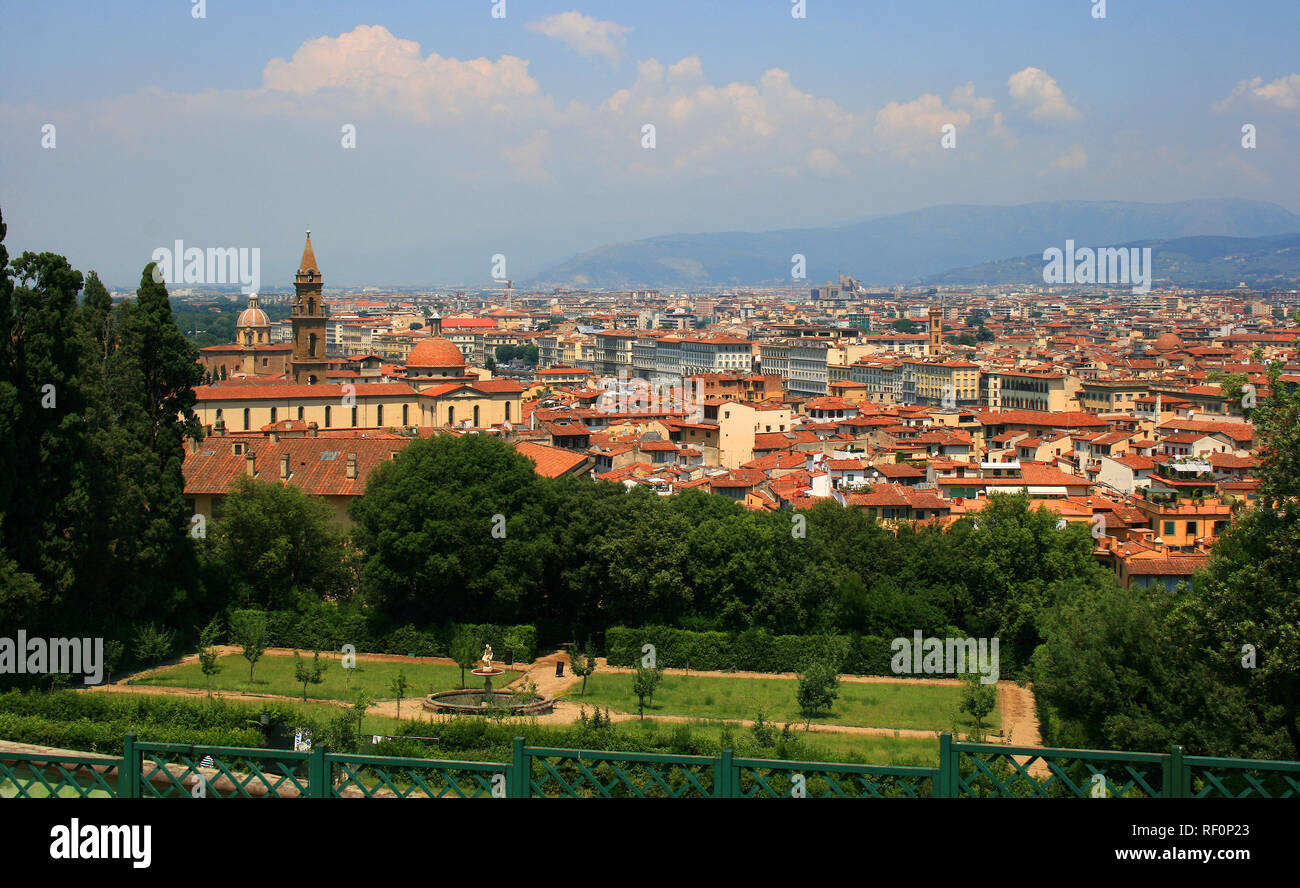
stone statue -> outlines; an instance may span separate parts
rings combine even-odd
[[[481,658],[484,669],[489,670],[492,668],[493,653],[490,644],[485,644],[485,649],[483,657]]]

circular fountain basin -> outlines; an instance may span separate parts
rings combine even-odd
[[[554,700],[543,695],[527,696],[506,690],[494,690],[490,692],[479,690],[454,690],[431,694],[424,697],[423,708],[427,711],[454,714],[484,715],[505,712],[511,714],[528,715],[552,712]]]

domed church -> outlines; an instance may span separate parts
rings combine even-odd
[[[435,312],[430,321],[432,336],[421,340],[411,349],[406,361],[406,379],[418,388],[452,382],[474,382],[478,377],[467,370],[465,358],[459,347],[441,335],[441,317]]]

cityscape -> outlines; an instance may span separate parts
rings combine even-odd
[[[4,14],[40,40],[14,49],[0,115],[0,458],[15,471],[0,474],[0,798],[1165,798],[1192,807],[1159,817],[1019,805],[1004,814],[1008,836],[1074,834],[1094,861],[1253,862],[1284,846],[1277,814],[1206,813],[1198,798],[1300,798],[1300,276],[1299,77],[1291,44],[1300,9],[1263,0],[1237,12],[1191,0],[1177,13],[1110,0],[986,7],[936,0],[872,11],[830,0],[706,4],[393,3],[287,8],[190,0],[112,14],[75,2],[65,68],[41,55],[60,14],[33,6]],[[172,873],[185,835],[225,821],[122,813],[99,806],[4,821],[35,863],[113,859]],[[405,818],[381,816],[356,827],[356,849],[419,833]],[[901,817],[871,812],[883,838],[924,845]],[[302,862],[267,850],[254,859],[278,874]],[[134,34],[159,55],[119,59]]]

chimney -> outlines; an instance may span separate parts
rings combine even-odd
[[[245,455],[245,474],[251,477],[256,476],[255,456],[254,452],[250,448]]]
[[[282,481],[288,481],[290,477],[290,456],[287,452],[281,455],[280,466],[280,477]]]
[[[355,480],[357,477],[357,456],[355,452],[349,452],[347,460],[346,477],[349,480]]]
[[[318,424],[313,421],[307,424],[308,437],[318,437]]]
[[[225,436],[226,428],[224,418],[219,416],[216,420],[214,428],[214,434],[217,436]]]

